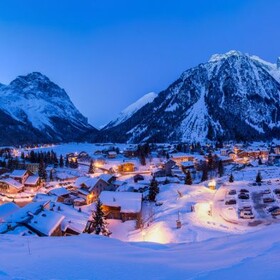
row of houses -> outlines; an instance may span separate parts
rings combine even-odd
[[[89,221],[91,221],[91,214],[61,203],[55,198],[55,192],[51,192],[53,193],[47,197],[41,197],[41,200],[30,203],[21,208],[12,202],[0,205],[0,234],[13,234],[25,236],[27,235],[46,236],[56,236],[77,235],[87,231],[86,228]],[[142,209],[142,193],[124,192],[102,191],[100,195],[100,199],[103,204],[103,208],[106,218],[111,219],[118,219],[124,222],[128,220],[135,220],[140,217]],[[60,188],[60,194],[56,193],[60,197],[63,195]]]
[[[3,193],[13,194],[21,192],[25,189],[28,188],[33,189],[34,191],[39,189],[42,183],[42,182],[38,175],[34,175],[31,171],[27,170],[14,170],[12,173],[4,174],[0,177],[0,192]]]

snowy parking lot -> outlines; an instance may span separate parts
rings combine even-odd
[[[261,224],[267,225],[273,223],[278,222],[280,218],[278,215],[280,214],[280,210],[277,213],[277,209],[280,209],[280,199],[278,192],[280,192],[280,184],[278,179],[270,179],[258,184],[247,181],[240,181],[232,183],[227,183],[217,190],[214,201],[216,212],[218,208],[221,216],[225,221],[237,224],[253,226]]]

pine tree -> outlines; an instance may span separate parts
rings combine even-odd
[[[53,181],[53,170],[50,170],[50,176],[49,177],[50,181]]]
[[[188,169],[185,179],[185,184],[188,185],[192,185],[193,181],[192,183],[192,177],[190,172]]]
[[[90,174],[94,174],[95,173],[95,169],[93,160],[91,160],[90,163],[89,169],[88,173]]]
[[[41,159],[39,164],[38,173],[39,177],[42,179],[46,180],[47,178],[47,174],[44,161],[42,160],[44,159]]]
[[[260,171],[257,173],[256,180],[256,182],[259,183],[263,182],[262,181],[262,177]]]
[[[156,181],[154,177],[153,178],[150,185],[149,190],[149,199],[150,201],[154,201],[156,200],[156,196],[159,192],[158,182]]]
[[[97,235],[110,236],[111,232],[108,230],[107,226],[107,222],[106,222],[104,213],[102,207],[102,203],[99,198],[96,203],[96,209],[94,214],[93,215],[93,224],[92,222],[93,229],[93,233],[95,233]]]
[[[68,167],[69,167],[69,161],[68,157],[66,157],[65,162],[65,166]]]
[[[223,162],[220,160],[218,164],[218,172],[220,177],[222,177],[224,174],[224,169]]]
[[[208,179],[208,167],[205,163],[202,167],[202,175],[201,182],[209,180]]]
[[[64,166],[64,162],[63,157],[64,156],[60,155],[59,164],[60,168],[63,168]]]
[[[234,182],[234,177],[232,173],[231,174],[229,178],[229,182],[231,183]]]
[[[146,164],[146,159],[144,153],[141,153],[139,157],[139,158],[141,165],[145,166]]]
[[[214,162],[212,153],[210,152],[207,157],[208,163],[208,168],[211,172],[214,168]]]

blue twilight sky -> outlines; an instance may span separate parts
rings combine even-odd
[[[90,123],[97,127],[109,121],[128,105],[150,91],[158,92],[164,89],[177,78],[185,70],[199,63],[207,61],[213,53],[222,53],[234,49],[257,55],[273,63],[280,54],[280,0],[165,0],[76,0],[0,0],[0,83],[8,83],[18,75],[36,71],[40,71],[66,90],[74,103],[83,114],[89,118]]]

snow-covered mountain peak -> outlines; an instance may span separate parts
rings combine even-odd
[[[39,83],[37,82],[44,83],[51,83],[51,82],[48,77],[47,77],[39,72],[33,72],[26,75],[21,75],[19,76],[10,83],[10,85],[18,86],[18,85],[22,86],[32,83]]]
[[[129,114],[126,122],[119,122],[115,126],[113,121],[110,126],[105,127],[106,135],[115,137],[114,141],[140,142],[149,140],[157,142],[180,141],[198,141],[203,142],[208,139],[213,140],[217,139],[236,140],[269,139],[280,135],[280,72],[275,64],[267,62],[256,56],[251,56],[238,51],[230,51],[224,54],[213,55],[209,61],[187,70],[173,83],[166,89],[159,93],[157,97],[151,103],[147,104],[133,114]],[[134,112],[129,108],[128,112]],[[278,62],[280,67],[280,59]]]
[[[21,135],[19,141],[25,142],[32,141],[66,141],[75,139],[89,131],[95,130],[88,123],[87,119],[80,113],[71,101],[64,89],[49,80],[49,78],[38,72],[34,72],[24,76],[19,76],[8,85],[0,87],[0,125],[10,122],[13,126],[9,127],[6,139],[0,139],[0,143],[5,143],[2,141],[10,141],[10,143],[17,143],[17,138],[13,135]]]
[[[247,54],[243,54],[242,52],[234,50],[232,50],[228,52],[223,54],[215,54],[210,57],[209,62],[215,62],[221,60],[226,59],[233,56],[247,56]]]
[[[158,95],[154,92],[149,92],[135,102],[130,105],[123,110],[115,120],[110,122],[109,124],[105,126],[107,128],[118,125],[119,124],[124,122],[144,106],[149,103],[153,102],[154,100]]]
[[[132,104],[130,105],[121,112],[121,114],[126,115],[128,115],[135,112],[148,103],[152,102],[157,96],[158,95],[154,92],[149,92]]]

